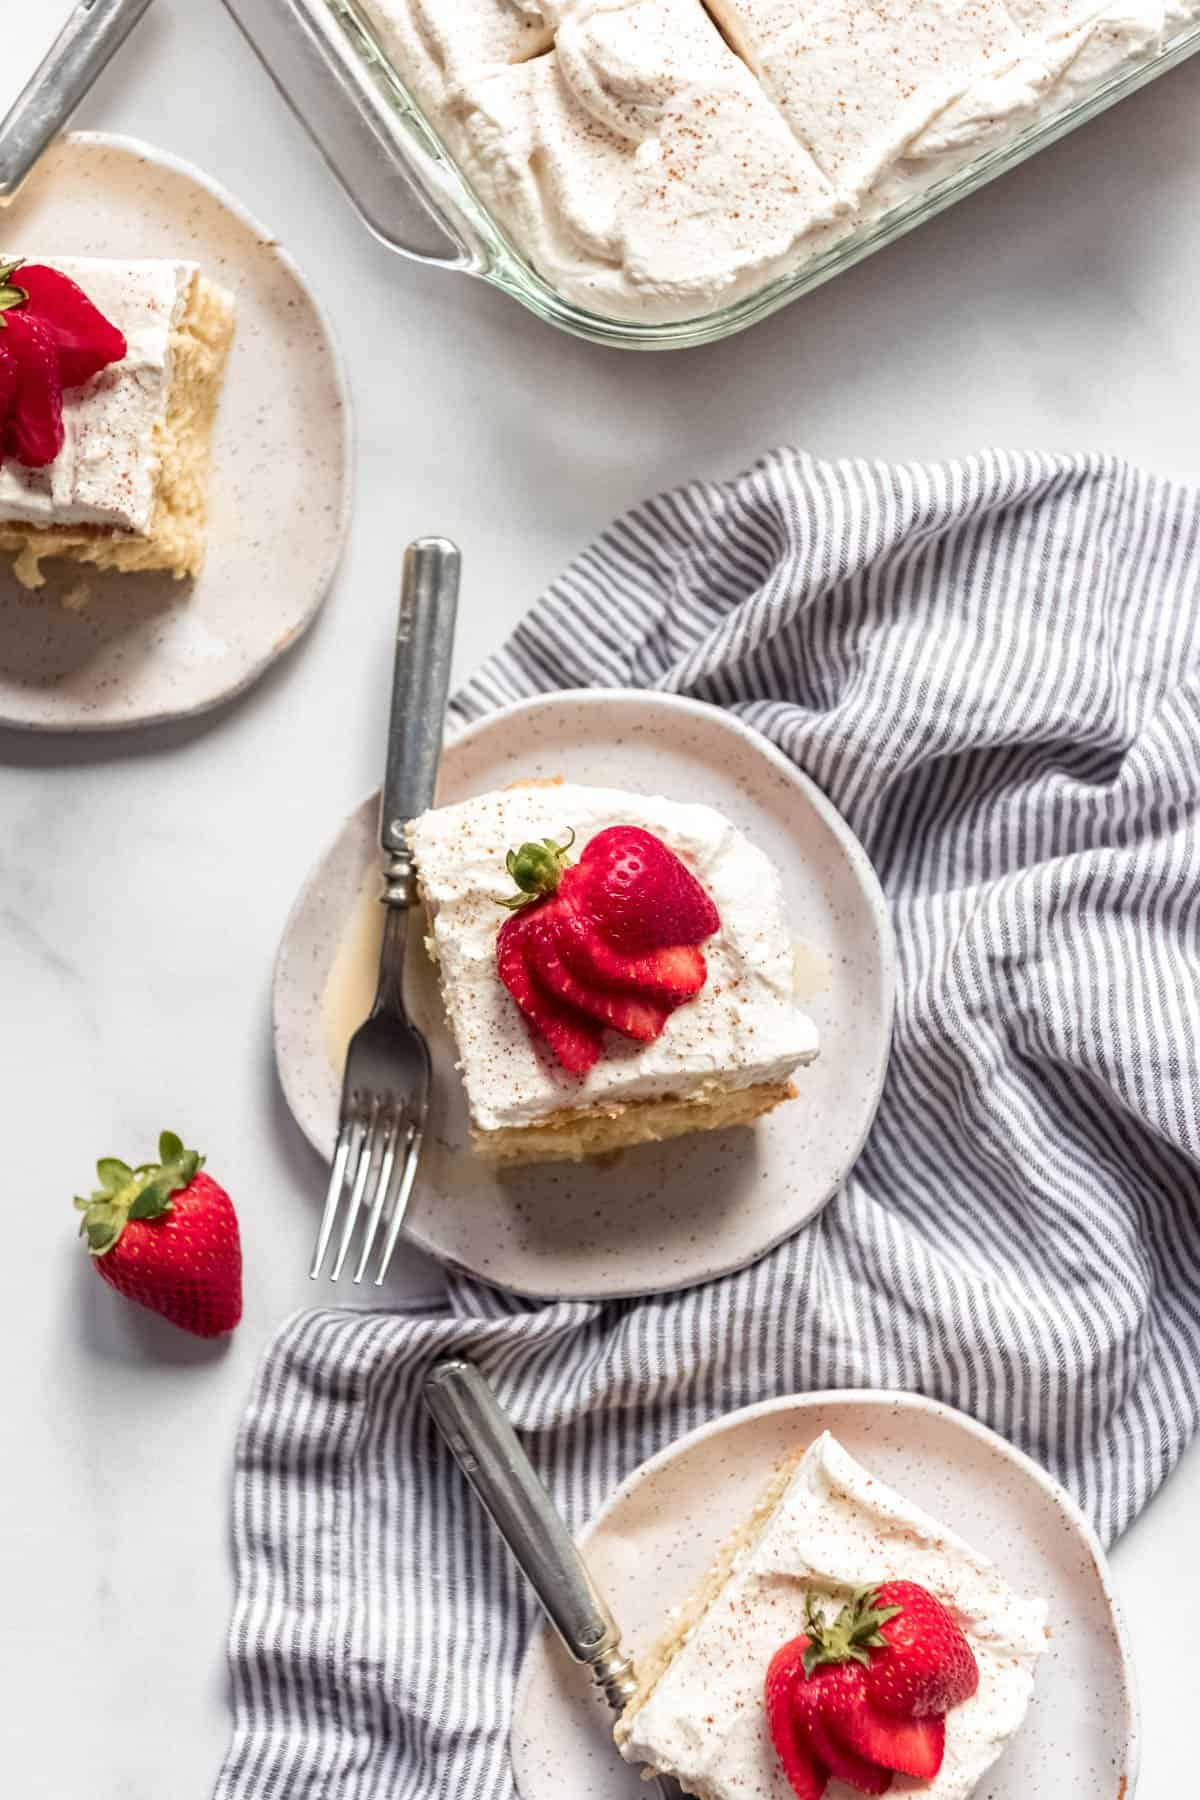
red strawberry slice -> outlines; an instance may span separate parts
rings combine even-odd
[[[773,1704],[817,1764],[864,1793],[881,1794],[889,1790],[892,1772],[926,1783],[937,1776],[945,1756],[946,1714],[977,1690],[979,1675],[971,1648],[946,1608],[930,1591],[906,1580],[857,1589],[834,1614],[827,1611],[812,1591],[805,1599],[806,1634],[786,1644],[773,1661],[767,1689],[768,1711]]]
[[[699,945],[721,927],[717,908],[694,875],[658,837],[643,828],[625,825],[606,828],[591,839],[581,855],[573,896],[592,923],[622,952],[636,954],[677,945]]]
[[[836,1730],[839,1715],[865,1703],[865,1669],[854,1661],[817,1668],[806,1677],[803,1664],[792,1689],[792,1705],[802,1734],[810,1742],[813,1753],[835,1775],[866,1795],[885,1795],[892,1785],[892,1771],[861,1757]],[[805,1647],[812,1641],[804,1638]]]
[[[56,347],[47,326],[23,312],[5,312],[4,343],[16,365],[16,382],[4,434],[2,452],[30,469],[44,467],[55,459],[63,447],[62,390]]]
[[[562,1004],[534,976],[529,958],[527,935],[536,915],[515,914],[501,926],[497,942],[497,969],[504,984],[521,1010],[532,1030],[545,1041],[563,1068],[572,1074],[582,1076],[596,1064],[602,1049],[601,1029],[593,1020]]]
[[[0,332],[0,463],[3,459],[8,420],[15,401],[19,377],[17,362],[6,341],[7,332]]]
[[[788,1780],[799,1800],[821,1800],[829,1780],[829,1769],[819,1759],[803,1732],[794,1699],[797,1682],[803,1680],[802,1659],[809,1640],[802,1636],[785,1644],[773,1657],[765,1681],[765,1703],[771,1739]]]
[[[885,1710],[916,1719],[945,1713],[976,1693],[980,1673],[970,1645],[949,1612],[932,1593],[912,1581],[895,1580],[879,1585],[870,1598],[875,1609],[899,1609],[879,1627],[884,1643],[871,1654],[868,1685],[873,1701]]]
[[[841,1714],[864,1703],[866,1694],[864,1669],[856,1662],[818,1667],[807,1677],[802,1668],[792,1690],[792,1703],[801,1729],[818,1759],[827,1765],[832,1775],[871,1795],[881,1795],[890,1790],[893,1772],[858,1754],[836,1729]]]
[[[883,1711],[864,1694],[861,1699],[839,1706],[825,1715],[826,1726],[849,1749],[872,1764],[923,1780],[932,1780],[942,1767],[945,1743],[945,1717],[941,1716],[918,1719],[906,1719]]]
[[[694,997],[703,987],[708,975],[704,954],[694,945],[676,945],[637,955],[627,955],[612,947],[570,902],[570,878],[576,871],[568,870],[559,889],[564,903],[554,910],[554,932],[558,950],[572,972],[587,985],[634,991],[675,1007]]]
[[[556,903],[551,903],[526,916],[524,942],[530,963],[539,983],[561,1002],[638,1041],[651,1043],[660,1036],[670,1015],[670,1009],[653,1000],[589,985],[575,975],[559,953],[556,941]]]
[[[28,311],[49,329],[58,349],[60,379],[64,388],[81,385],[106,366],[125,358],[128,346],[124,335],[105,318],[75,282],[55,269],[43,265],[20,264],[12,279],[29,294]]]
[[[720,926],[716,909],[695,878],[662,842],[640,828],[614,827],[594,838],[577,866],[566,861],[575,838],[531,840],[508,852],[505,864],[519,891],[500,902],[515,913],[497,935],[497,962],[501,977],[536,1030],[546,1037],[565,1066],[579,1073],[597,1059],[595,1025],[606,1025],[639,1042],[653,1042],[662,1032],[673,1009],[697,993],[708,975],[704,958],[695,947]],[[585,1021],[589,1030],[581,1041],[579,1034]]]
[[[891,1790],[893,1771],[866,1760],[834,1735],[826,1720],[818,1709],[807,1722],[808,1741],[814,1754],[827,1765],[832,1776],[847,1783],[866,1795],[882,1795]]]

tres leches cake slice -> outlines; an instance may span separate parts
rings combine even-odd
[[[817,1031],[794,1002],[794,960],[780,878],[767,857],[712,808],[590,786],[527,783],[425,813],[409,826],[409,839],[430,924],[429,938],[466,1092],[475,1149],[493,1164],[579,1159],[693,1131],[747,1124],[792,1095],[791,1075],[818,1054]]]
[[[625,1759],[673,1776],[699,1800],[849,1800],[854,1793],[916,1792],[936,1800],[967,1800],[1025,1719],[1038,1658],[1046,1646],[1046,1603],[1013,1590],[986,1558],[865,1469],[827,1432],[782,1470],[676,1617],[669,1634],[640,1666],[641,1685],[615,1729]]]
[[[233,298],[185,261],[55,258],[52,263],[0,262],[0,550],[14,554],[16,578],[29,589],[43,585],[42,562],[57,557],[118,571],[166,570],[179,578],[198,574],[204,560],[211,433],[234,322]]]

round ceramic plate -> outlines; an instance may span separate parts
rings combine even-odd
[[[674,697],[595,690],[549,696],[492,714],[446,748],[438,791],[443,805],[526,778],[561,778],[712,804],[767,852],[781,872],[797,949],[802,1003],[821,1030],[821,1057],[797,1076],[800,1095],[749,1129],[699,1134],[626,1152],[614,1163],[489,1170],[470,1151],[465,1103],[431,967],[416,932],[407,978],[411,1008],[432,1046],[435,1070],[431,1130],[409,1214],[409,1234],[433,1255],[501,1286],[539,1297],[623,1297],[691,1285],[749,1263],[811,1218],[845,1178],[873,1118],[887,1063],[893,1002],[893,950],[886,904],[867,858],[838,814],[812,783],[756,733],[716,708]],[[354,814],[307,884],[288,922],[277,965],[274,1002],[277,1061],[285,1094],[301,1128],[327,1157],[335,1139],[343,1045],[369,1006],[383,910],[377,903],[376,802]]]
[[[1051,1634],[1025,1722],[977,1791],[986,1800],[1132,1800],[1138,1765],[1137,1707],[1125,1638],[1100,1543],[1070,1497],[1036,1464],[975,1421],[917,1395],[843,1391],[784,1398],[740,1411],[688,1435],[634,1472],[579,1540],[598,1585],[612,1608],[635,1660],[663,1633],[667,1612],[693,1589],[725,1538],[743,1522],[780,1459],[828,1430],[866,1467],[987,1555],[1013,1587],[1048,1598]],[[563,1800],[563,1770],[569,1768],[571,1800],[632,1800],[646,1792],[635,1769],[620,1762],[611,1740],[612,1714],[546,1629],[532,1640],[518,1682],[512,1738],[514,1769],[522,1800]]]
[[[293,262],[232,198],[187,164],[132,140],[77,132],[52,145],[16,202],[0,218],[0,241],[10,253],[186,258],[236,295],[237,323],[214,433],[208,560],[195,582],[179,583],[168,574],[103,574],[61,561],[46,564],[47,585],[32,595],[17,585],[7,558],[0,558],[0,724],[73,731],[143,725],[202,711],[238,693],[300,637],[322,603],[336,567],[349,516],[350,424],[347,396],[330,331]],[[87,603],[75,603],[82,582]]]

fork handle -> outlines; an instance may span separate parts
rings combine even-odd
[[[631,1661],[620,1647],[620,1633],[558,1511],[531,1464],[497,1398],[478,1367],[463,1358],[451,1358],[436,1365],[424,1383],[424,1399],[446,1443],[495,1524],[572,1658],[587,1665],[613,1710],[622,1711],[637,1688]]]
[[[410,906],[414,898],[413,870],[405,832],[406,824],[433,804],[442,744],[459,589],[461,557],[457,547],[444,538],[430,537],[413,542],[405,553],[395,651],[386,768],[380,812],[380,845],[389,860],[385,876],[385,901],[392,906]]]
[[[83,0],[69,18],[45,57],[0,124],[0,205],[12,198],[56,133],[63,126],[150,5],[151,0]]]

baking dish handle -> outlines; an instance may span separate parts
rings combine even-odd
[[[490,262],[489,250],[454,196],[453,179],[432,154],[424,153],[414,139],[414,127],[395,98],[388,95],[328,0],[224,0],[225,6],[369,228],[385,245],[421,262],[482,274]]]

